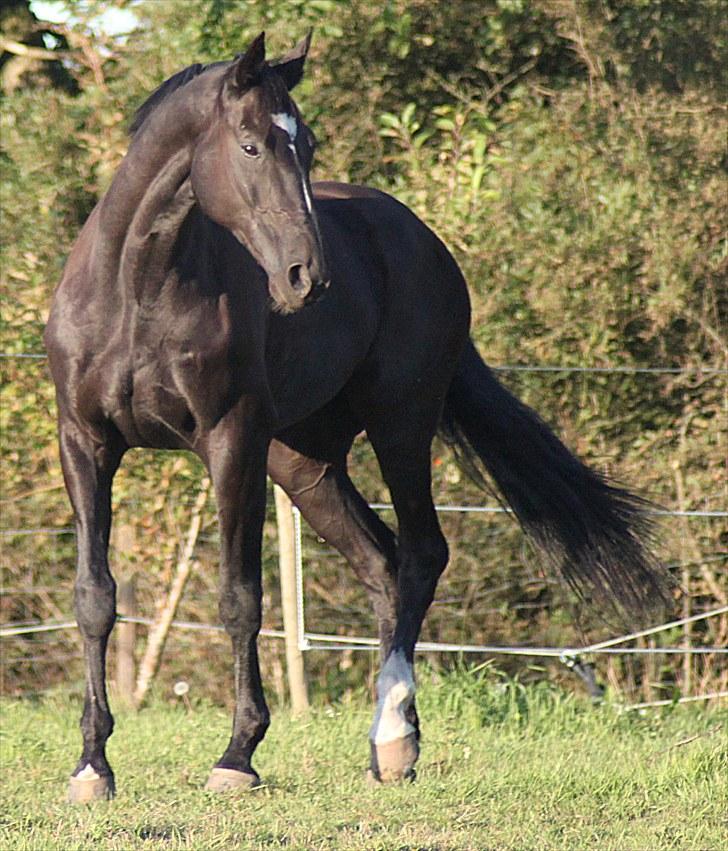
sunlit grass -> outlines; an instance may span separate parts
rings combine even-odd
[[[201,791],[210,766],[225,745],[230,721],[225,710],[200,702],[191,709],[158,701],[139,714],[118,712],[116,731],[107,749],[117,775],[118,795],[114,802],[74,808],[65,803],[66,780],[79,748],[78,703],[57,695],[42,702],[6,701],[2,704],[2,807],[0,845],[4,849],[267,849],[532,849],[717,849],[725,847],[728,806],[728,710],[679,707],[643,715],[620,714],[614,706],[595,707],[544,684],[526,687],[486,670],[442,675],[422,669],[419,706],[423,724],[423,750],[416,784],[372,789],[364,781],[370,708],[364,697],[334,707],[316,708],[303,720],[278,711],[255,762],[266,784],[253,793],[220,797]]]

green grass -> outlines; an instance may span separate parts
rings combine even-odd
[[[315,709],[304,721],[276,712],[268,735],[258,750],[256,765],[267,785],[247,794],[217,796],[201,791],[208,770],[225,745],[230,719],[223,709],[200,703],[191,710],[159,701],[137,715],[118,712],[116,731],[107,748],[118,779],[117,800],[76,808],[65,803],[66,780],[79,751],[78,703],[58,694],[39,702],[15,700],[2,702],[2,813],[0,817],[0,849],[271,849],[560,849],[723,849],[728,847],[728,710],[681,707],[647,715],[619,714],[613,706],[594,707],[545,685],[525,687],[487,672],[442,676],[420,671],[420,709],[425,733],[417,783],[372,789],[364,782],[370,709],[363,697],[335,707]]]

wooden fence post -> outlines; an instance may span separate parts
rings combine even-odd
[[[133,705],[133,698],[136,679],[134,654],[136,638],[136,623],[121,622],[116,625],[116,689],[120,700],[129,706]],[[117,610],[119,615],[131,617],[136,617],[136,600],[135,577],[131,574],[120,579],[117,588]]]
[[[136,591],[132,559],[136,536],[134,525],[126,523],[114,525],[112,535],[113,558],[120,575],[117,581],[117,611],[119,615],[132,617],[136,616]],[[115,693],[120,702],[128,706],[132,706],[135,681],[135,663],[134,656],[136,636],[136,624],[123,622],[116,624],[114,632],[116,652],[115,663]]]
[[[283,621],[284,625],[288,682],[293,714],[305,713],[309,706],[308,693],[302,652],[298,644],[299,622],[296,594],[296,534],[291,501],[285,492],[277,484],[274,488],[278,533],[280,576]]]

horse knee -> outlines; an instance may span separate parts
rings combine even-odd
[[[239,587],[232,587],[221,590],[218,609],[221,622],[229,636],[235,641],[245,641],[256,635],[262,626],[261,599],[259,594],[252,594]]]
[[[109,573],[104,576],[93,577],[87,576],[78,578],[74,587],[75,612],[79,628],[85,639],[106,639],[110,633],[114,625],[116,617],[116,585]]]

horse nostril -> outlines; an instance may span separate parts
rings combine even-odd
[[[305,296],[311,290],[312,282],[308,268],[302,264],[292,264],[288,269],[288,279],[291,286],[296,293],[301,296]]]

